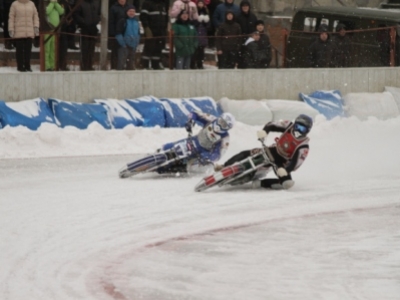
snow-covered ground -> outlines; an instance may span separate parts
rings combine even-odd
[[[253,190],[248,186],[213,189],[203,193],[196,193],[192,190],[201,177],[165,177],[151,175],[122,180],[117,175],[120,168],[140,155],[151,152],[164,143],[185,137],[184,129],[151,129],[128,127],[122,130],[105,130],[95,125],[84,131],[71,128],[61,129],[48,125],[35,132],[22,128],[4,128],[0,133],[0,300],[127,299],[145,299],[149,300],[182,299],[210,300],[223,299],[386,299],[400,299],[400,117],[383,121],[373,118],[363,121],[352,118],[327,121],[318,117],[311,135],[310,154],[303,167],[293,174],[296,185],[289,191]],[[222,162],[239,151],[258,146],[254,135],[258,128],[238,123],[232,131],[231,147]]]

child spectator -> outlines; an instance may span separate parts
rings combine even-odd
[[[243,68],[250,68],[254,69],[256,68],[260,68],[260,62],[262,58],[262,54],[259,48],[259,44],[260,36],[259,32],[255,31],[250,36],[245,43],[243,49]]]
[[[118,54],[118,59],[117,70],[135,70],[135,57],[136,49],[139,43],[140,39],[140,28],[139,23],[135,16],[136,16],[136,8],[132,5],[127,5],[126,10],[126,17],[119,20],[116,27],[116,39],[119,45]]]
[[[198,43],[196,31],[194,25],[190,24],[189,19],[189,13],[186,11],[182,11],[179,15],[176,21],[172,26],[174,33],[174,41],[176,53],[176,69],[189,69],[190,67],[191,58],[195,51]]]
[[[270,65],[272,57],[271,50],[271,45],[269,37],[266,33],[265,30],[265,26],[263,21],[261,20],[257,20],[255,24],[256,24],[256,29],[260,34],[260,38],[258,42],[259,46],[259,49],[264,56],[263,57],[260,62],[260,68],[268,68]]]

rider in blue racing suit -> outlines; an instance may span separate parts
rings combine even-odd
[[[165,144],[161,147],[160,151],[166,151],[174,148],[174,154],[168,154],[186,158],[172,165],[162,167],[157,170],[158,173],[175,172],[186,172],[187,162],[193,159],[203,165],[218,161],[225,153],[229,145],[229,130],[234,126],[235,120],[234,116],[229,113],[223,113],[218,117],[198,111],[194,111],[189,115],[189,119],[185,126],[186,129],[190,136],[187,138],[174,142]],[[199,124],[203,127],[196,136],[191,136],[192,132],[192,128],[195,123]],[[170,159],[175,157],[169,157]]]

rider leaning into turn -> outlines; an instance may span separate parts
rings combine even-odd
[[[189,119],[185,127],[190,136],[190,137],[179,141],[166,144],[162,146],[161,150],[164,151],[174,148],[174,152],[179,156],[186,156],[199,159],[201,163],[216,162],[224,155],[229,145],[229,131],[234,125],[235,119],[231,113],[223,113],[218,117],[198,111],[194,111],[189,115]],[[192,136],[192,128],[195,123],[199,124],[203,127],[198,134]],[[185,171],[186,165],[176,166],[177,170],[172,171]],[[163,169],[158,171],[160,172],[167,171]],[[195,149],[191,149],[192,146]]]
[[[267,154],[273,163],[275,164],[274,171],[278,178],[271,178],[253,181],[253,188],[259,188],[259,187],[275,189],[289,189],[294,185],[294,181],[292,180],[291,173],[299,168],[307,157],[309,150],[309,137],[307,136],[313,125],[313,119],[306,115],[301,114],[292,122],[287,120],[275,122],[270,122],[265,125],[263,129],[257,132],[257,136],[260,140],[264,140],[270,132],[282,132],[281,136],[275,139],[275,143],[270,146],[266,149]],[[257,153],[261,150],[257,148],[252,150],[243,151],[229,159],[223,166],[228,166],[249,156]]]

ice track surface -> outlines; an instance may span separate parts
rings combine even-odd
[[[293,174],[296,184],[291,191],[253,190],[248,186],[210,190],[201,194],[192,190],[201,177],[180,178],[150,175],[124,180],[118,178],[118,169],[138,155],[91,156],[0,160],[0,300],[133,299],[159,300],[171,299],[215,300],[224,299],[400,299],[400,135],[400,120],[359,122],[349,120],[333,124],[328,122],[317,125],[312,135],[310,156],[301,169]],[[257,145],[245,145],[233,142],[232,148],[226,158],[237,152]],[[236,134],[243,142],[254,129],[237,128]]]

